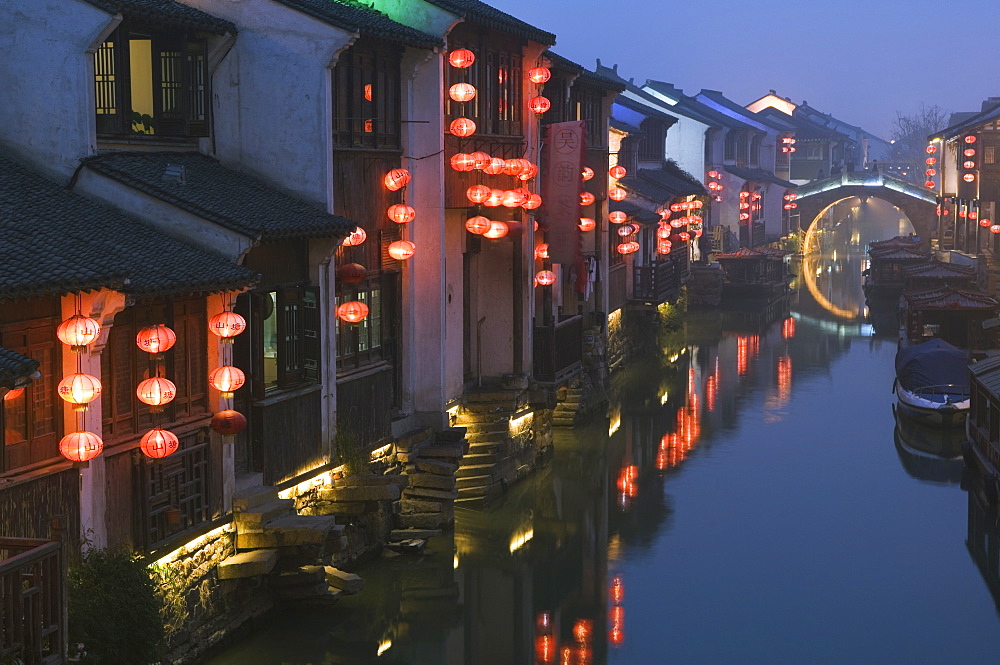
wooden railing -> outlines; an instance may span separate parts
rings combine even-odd
[[[668,260],[648,265],[634,267],[632,300],[640,300],[659,304],[667,301],[672,295],[680,290],[682,279],[677,263]]]
[[[347,376],[338,377],[337,390],[337,427],[342,433],[352,437],[361,445],[367,448],[372,448],[387,442],[391,435],[391,421],[394,408],[395,368],[390,364],[373,365],[370,369]]]
[[[536,326],[534,330],[534,379],[543,382],[556,382],[569,375],[582,366],[583,348],[583,316],[577,315],[550,326]]]
[[[60,543],[41,539],[0,538],[0,663],[22,662],[26,665],[55,665],[64,663],[66,624],[63,607],[65,581]]]
[[[319,385],[309,387],[256,402],[253,408],[254,426],[254,438],[252,442],[253,470],[262,472],[264,485],[273,485],[293,477],[307,469],[329,462],[322,435],[321,389]]]

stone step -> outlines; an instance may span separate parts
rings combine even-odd
[[[333,481],[333,488],[364,486],[397,485],[404,488],[407,484],[409,480],[405,474],[398,474],[370,475],[364,474],[344,477]]]
[[[398,542],[413,539],[419,539],[424,540],[442,535],[442,529],[412,528],[396,529],[391,531],[389,535],[390,542]]]
[[[259,485],[236,492],[233,496],[233,510],[236,512],[243,512],[271,502],[279,499],[277,488],[270,486]]]
[[[456,476],[459,480],[457,486],[462,487],[461,479],[474,476],[492,476],[495,467],[495,463],[489,464],[480,464],[464,465],[456,472]]]
[[[395,446],[397,450],[409,451],[431,440],[434,432],[429,428],[423,428],[408,432],[394,441]]]
[[[238,553],[227,558],[217,566],[218,579],[237,579],[265,575],[271,572],[277,563],[279,556],[278,550],[271,548]]]
[[[505,439],[501,441],[488,441],[471,443],[469,449],[469,454],[500,454],[500,451],[506,448],[510,441]]]
[[[411,483],[411,487],[428,488],[434,489],[449,490],[455,486],[455,481],[454,476],[449,476],[427,473],[419,473],[410,475]]]
[[[243,530],[260,531],[266,523],[294,512],[295,501],[291,499],[275,499],[266,503],[258,505],[247,510],[235,513],[235,519],[237,530]]]
[[[479,402],[464,405],[457,414],[459,419],[467,417],[471,415],[490,415],[499,416],[508,415],[514,412],[514,402]]]
[[[492,465],[499,460],[499,456],[494,453],[473,453],[470,447],[470,452],[462,458],[462,466]]]
[[[476,435],[487,434],[498,434],[509,435],[509,422],[505,420],[498,423],[474,423],[467,426],[468,433],[466,438],[471,441]]]
[[[460,441],[466,436],[466,428],[459,426],[451,427],[434,434],[434,439],[435,443],[455,443]]]
[[[407,489],[403,496],[407,499],[425,500],[452,500],[458,497],[458,493],[456,489],[444,490],[425,488],[412,487]]]
[[[398,516],[400,525],[405,528],[435,529],[448,521],[446,514],[437,512],[431,513],[420,513],[402,514]]]
[[[471,391],[465,393],[463,400],[466,405],[473,403],[497,401],[515,401],[521,391],[494,390],[496,391],[484,390],[477,390]]]
[[[324,569],[326,576],[326,580],[329,586],[349,594],[359,593],[364,587],[364,580],[358,575],[344,571],[331,566],[325,566]]]
[[[463,490],[481,487],[487,487],[494,482],[494,478],[492,474],[489,475],[469,476],[458,479],[458,487],[461,494]]]
[[[438,459],[444,458],[444,460],[461,458],[467,451],[469,445],[463,440],[455,443],[437,444],[423,448],[420,452],[420,457]]]
[[[450,505],[452,499],[435,499],[424,497],[426,498],[402,498],[399,503],[401,514],[407,514],[429,512],[441,512],[447,509]]]
[[[459,498],[474,497],[484,497],[489,498],[493,495],[499,495],[502,491],[502,485],[498,482],[491,482],[491,483],[466,487],[459,489]]]
[[[501,412],[475,413],[464,413],[457,416],[457,421],[467,428],[474,426],[479,426],[502,422],[507,423],[510,415],[514,412],[508,411]]]
[[[384,485],[377,485],[342,487],[329,489],[322,489],[317,492],[318,498],[323,501],[344,502],[379,501],[395,501],[401,496],[401,487],[396,484],[386,484]]]
[[[442,475],[453,475],[459,465],[439,459],[419,458],[409,460],[406,468],[408,473],[428,473]]]
[[[467,439],[470,448],[477,444],[488,443],[501,443],[510,440],[509,432],[506,428],[505,430],[496,432],[490,432],[470,434]]]
[[[266,523],[261,532],[242,532],[237,535],[237,550],[290,547],[304,545],[322,545],[328,541],[336,520],[333,516],[288,515]]]

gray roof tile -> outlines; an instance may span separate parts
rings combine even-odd
[[[426,0],[430,3],[464,18],[469,21],[483,25],[503,32],[507,32],[546,45],[554,45],[556,40],[554,34],[544,31],[478,0]]]
[[[430,48],[444,46],[442,37],[425,33],[414,28],[397,22],[373,9],[334,0],[275,0],[278,2],[340,28],[371,36],[384,38],[419,48]]]
[[[235,26],[228,21],[213,16],[196,8],[171,0],[85,0],[89,3],[112,13],[122,13],[124,17],[150,20],[170,25],[221,34],[237,32]]]
[[[0,387],[9,388],[17,388],[26,383],[26,379],[31,378],[38,368],[39,362],[4,347],[0,347]]]

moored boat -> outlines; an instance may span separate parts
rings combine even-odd
[[[939,427],[959,427],[964,425],[969,409],[968,353],[940,339],[932,339],[924,343],[902,348],[896,353],[896,377],[894,388],[898,400],[899,410],[905,415],[919,423]]]

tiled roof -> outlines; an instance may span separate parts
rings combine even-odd
[[[205,293],[244,288],[257,280],[256,274],[216,255],[172,239],[153,228],[74,193],[13,161],[0,152],[0,263],[5,267],[0,273],[0,301],[42,295],[58,295],[102,288],[110,288],[138,295],[165,293]]]
[[[939,261],[931,261],[922,264],[903,266],[903,270],[907,277],[932,278],[945,278],[962,277],[971,278],[975,276],[975,268],[971,266],[967,266]]]
[[[713,255],[715,259],[752,259],[756,260],[777,259],[783,258],[788,252],[761,247],[753,248],[742,247],[735,252],[717,254]]]
[[[343,217],[331,214],[282,192],[254,178],[223,166],[216,160],[199,153],[149,153],[127,152],[105,154],[84,162],[86,167],[222,226],[256,239],[302,238],[307,237],[345,237],[357,226]],[[185,185],[164,183],[162,177],[167,166],[184,166],[186,179]]]
[[[563,69],[577,75],[579,81],[585,81],[604,88],[621,92],[627,87],[624,82],[604,76],[598,73],[591,71],[580,65],[550,50],[543,53],[543,57],[550,60],[553,68]]]
[[[280,3],[314,17],[336,27],[366,35],[388,39],[419,48],[430,48],[443,46],[443,39],[438,36],[431,35],[395,21],[373,9],[369,9],[333,0],[275,0]]]
[[[783,128],[770,119],[757,113],[750,111],[744,107],[726,97],[719,91],[703,89],[699,94],[704,96],[722,106],[737,114],[741,117],[753,122],[754,121],[773,129],[781,130]]]
[[[869,255],[873,261],[898,260],[924,260],[930,257],[929,253],[915,247],[889,247],[889,248],[877,250],[869,250]]]
[[[917,309],[970,309],[986,310],[997,309],[1000,305],[996,299],[982,292],[946,287],[942,287],[918,292],[905,292],[904,297],[910,307]]]
[[[479,0],[426,0],[430,3],[464,18],[468,21],[483,25],[503,32],[507,32],[549,46],[554,45],[556,41],[555,35],[540,29],[484,3]]]
[[[781,179],[774,174],[763,169],[744,168],[728,165],[723,168],[729,173],[747,181],[758,182],[769,182],[790,189],[794,189],[796,185],[788,181]]]
[[[609,212],[613,212],[618,211],[623,212],[637,222],[646,224],[660,221],[660,215],[654,212],[645,209],[626,201],[609,201]]]
[[[883,249],[883,248],[916,247],[920,246],[920,242],[917,238],[910,236],[896,236],[887,240],[873,241],[869,244],[869,251]]]
[[[16,388],[26,384],[27,382],[38,369],[39,361],[29,358],[4,347],[0,347],[0,387],[9,388]]]
[[[953,113],[949,118],[950,126],[931,135],[928,140],[936,138],[951,139],[976,128],[982,125],[1000,118],[1000,106],[993,107],[981,112],[959,113]]]
[[[610,119],[610,126],[615,129],[634,135],[642,134],[643,132],[639,128],[612,117]]]
[[[218,18],[200,10],[173,0],[85,0],[91,4],[112,13],[119,13],[128,18],[151,20],[159,23],[218,34],[232,33],[236,35],[237,29],[231,22]]]

